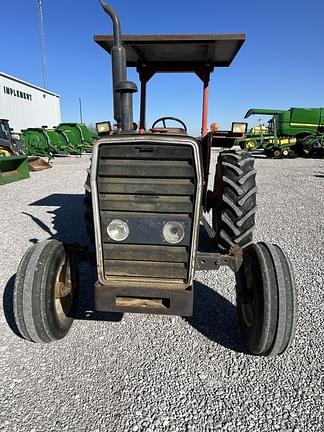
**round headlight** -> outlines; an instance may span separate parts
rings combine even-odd
[[[110,238],[115,241],[122,241],[126,239],[128,237],[129,233],[129,227],[127,223],[125,221],[117,219],[113,219],[109,224],[107,228],[107,233]]]
[[[169,243],[174,244],[176,244],[182,241],[184,237],[184,228],[182,224],[178,222],[167,222],[163,227],[163,236],[165,240]]]

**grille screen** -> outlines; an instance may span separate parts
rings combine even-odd
[[[169,145],[144,143],[128,144],[116,143],[101,145],[99,152],[97,179],[104,266],[105,276],[114,276],[150,278],[177,279],[186,280],[188,273],[195,192],[195,175],[193,149],[188,145]],[[162,232],[164,224],[170,221],[179,221],[185,229],[185,235],[182,241],[176,245],[171,245],[165,241]],[[129,236],[122,242],[113,241],[107,234],[107,226],[112,219],[120,219],[127,222],[129,227]]]

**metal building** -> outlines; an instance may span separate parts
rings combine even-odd
[[[16,133],[25,128],[46,126],[51,127],[56,126],[61,122],[60,99],[59,95],[16,78],[1,72],[0,73],[0,118],[8,119],[11,127]]]

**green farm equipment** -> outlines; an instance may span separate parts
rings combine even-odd
[[[13,156],[4,156],[4,157],[0,155],[0,185],[2,185],[13,182],[29,178],[29,171],[28,160],[25,155]]]
[[[25,153],[28,155],[36,156],[41,156],[51,158],[57,155],[79,154],[92,151],[92,143],[97,134],[92,134],[89,130],[86,125],[75,123],[62,123],[55,128],[50,129],[45,127],[41,128],[30,128],[23,130],[21,135],[24,146]]]
[[[66,155],[70,154],[73,149],[67,142],[66,138],[65,137],[59,130],[55,129],[44,129],[44,133],[46,136],[51,145],[51,146],[54,150],[54,154],[57,155]]]
[[[46,343],[61,339],[68,334],[74,318],[79,316],[78,305],[85,301],[78,283],[79,263],[84,260],[96,266],[98,280],[91,289],[95,310],[99,312],[162,314],[183,316],[192,316],[194,312],[194,288],[198,297],[205,294],[194,282],[195,271],[218,271],[221,266],[227,266],[235,273],[237,309],[242,338],[249,353],[268,357],[282,354],[289,348],[294,336],[296,313],[296,296],[293,271],[288,258],[279,246],[266,242],[253,243],[252,233],[255,225],[256,199],[256,172],[252,156],[241,149],[227,149],[219,153],[214,177],[209,179],[209,173],[213,171],[211,153],[213,136],[207,133],[208,86],[211,72],[217,67],[229,66],[245,40],[244,34],[132,35],[122,36],[118,17],[111,7],[101,0],[100,4],[113,21],[114,36],[95,36],[96,42],[112,55],[114,116],[117,127],[112,131],[108,124],[101,123],[101,136],[93,147],[91,165],[85,180],[84,211],[90,245],[65,244],[55,239],[40,242],[31,246],[23,256],[17,271],[13,293],[13,310],[18,330],[25,339],[40,343]],[[182,120],[168,115],[159,118],[150,126],[146,127],[146,84],[157,72],[184,73],[195,73],[203,83],[202,136],[198,139],[187,134],[187,125]],[[133,93],[137,91],[136,83],[127,80],[127,67],[136,67],[140,77],[141,86],[140,129],[135,131],[133,119]],[[231,142],[244,126],[236,124],[231,135],[221,134],[218,142]],[[220,312],[209,307],[202,314]],[[213,190],[208,190],[208,183],[214,184]],[[207,212],[211,213],[209,222],[205,216]],[[173,107],[172,97],[168,106]]]
[[[64,136],[71,150],[70,151],[71,154],[79,154],[85,152],[92,152],[92,145],[93,139],[91,134],[89,130],[85,124],[81,123],[62,123],[57,126],[55,130],[61,132]]]
[[[23,153],[23,147],[21,141],[12,137],[11,130],[9,126],[9,121],[6,119],[0,119],[0,185],[24,179],[29,178],[28,158]]]
[[[246,113],[245,118],[249,117],[256,114],[261,115],[272,115],[267,128],[261,122],[259,126],[251,129],[249,133],[243,138],[238,140],[239,145],[244,149],[249,151],[263,149],[267,156],[271,156],[276,158],[289,156],[295,154],[302,156],[312,155],[323,156],[324,152],[324,108],[291,108],[287,110],[257,109],[251,109]]]
[[[50,158],[52,158],[56,155],[67,155],[74,151],[73,147],[68,144],[66,139],[64,135],[59,131],[55,129],[39,128],[29,128],[22,131],[22,140],[24,144],[24,149],[26,154],[30,156],[40,156]]]
[[[24,144],[24,150],[27,156],[38,156],[50,158],[54,156],[56,149],[51,143],[45,133],[43,128],[29,128],[22,131],[22,140]]]

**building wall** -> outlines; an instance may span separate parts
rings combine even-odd
[[[59,95],[53,93],[0,72],[0,118],[8,119],[11,127],[14,131],[18,132],[22,129],[33,127],[40,127],[45,125],[49,127],[57,126],[61,122],[60,99]]]

